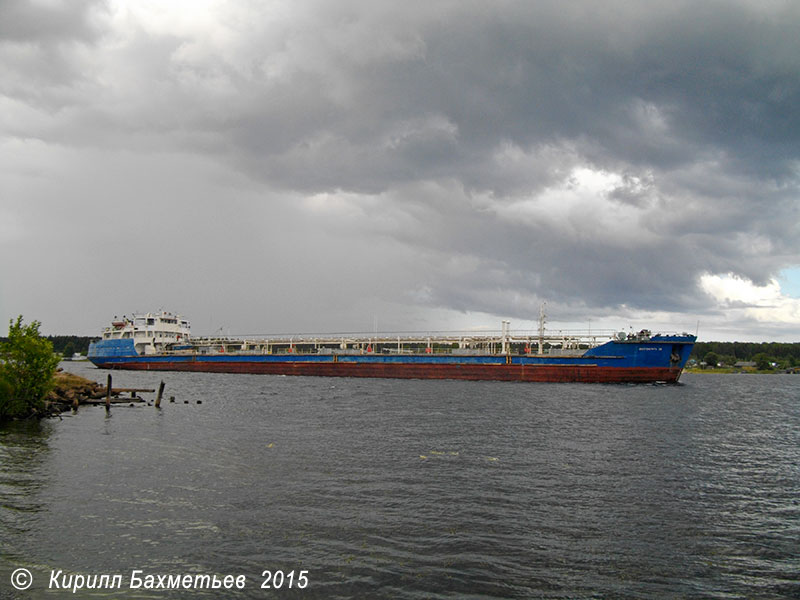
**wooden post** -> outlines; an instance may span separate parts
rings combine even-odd
[[[73,412],[77,412],[78,410],[79,404],[79,400],[77,394],[73,400],[72,407]]]
[[[111,391],[112,387],[112,377],[109,372],[107,379],[107,390],[105,407],[107,412],[110,410]]]
[[[163,379],[160,383],[157,394],[155,402],[155,406],[156,408],[160,408],[160,406],[161,400],[165,386]]]

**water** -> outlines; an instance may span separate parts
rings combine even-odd
[[[83,407],[77,415],[38,423],[16,423],[0,427],[0,598],[52,598],[73,593],[46,591],[51,570],[74,574],[124,574],[124,591],[78,592],[78,597],[179,598],[241,597],[368,598],[798,598],[800,588],[800,376],[684,375],[680,386],[625,386],[439,381],[368,380],[210,374],[114,372],[114,386],[156,388],[162,377],[177,402],[155,407],[113,407],[109,419],[102,408]],[[149,574],[245,574],[245,590],[127,590],[133,569]],[[308,573],[306,589],[260,590],[265,569]],[[15,592],[8,577],[18,567],[29,568],[35,580],[30,590]],[[66,368],[102,382],[107,372],[74,362]]]

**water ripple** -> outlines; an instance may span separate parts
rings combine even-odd
[[[265,597],[259,587],[263,569],[308,570],[309,589],[292,591],[302,598],[800,598],[800,376],[686,376],[681,386],[527,385],[484,382],[362,380],[199,374],[114,373],[116,386],[154,388],[162,377],[179,401],[162,409],[116,407],[108,419],[102,409],[82,409],[77,416],[39,425],[17,424],[0,427],[0,526],[3,536],[0,572],[27,565],[86,573],[125,572],[138,568],[157,573],[244,573],[250,582],[242,597]],[[134,597],[182,597],[180,593],[141,594]],[[100,381],[106,374],[81,366]]]

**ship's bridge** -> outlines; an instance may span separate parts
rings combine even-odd
[[[165,311],[124,316],[120,319],[115,317],[110,326],[103,329],[102,339],[133,339],[137,352],[141,354],[153,354],[162,352],[172,345],[189,341],[191,334],[190,323],[184,317]]]

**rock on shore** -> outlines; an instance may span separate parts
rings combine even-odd
[[[54,375],[54,386],[45,399],[45,415],[55,415],[61,412],[71,409],[76,399],[81,404],[104,397],[106,393],[106,388],[95,382],[80,376],[60,370]]]

